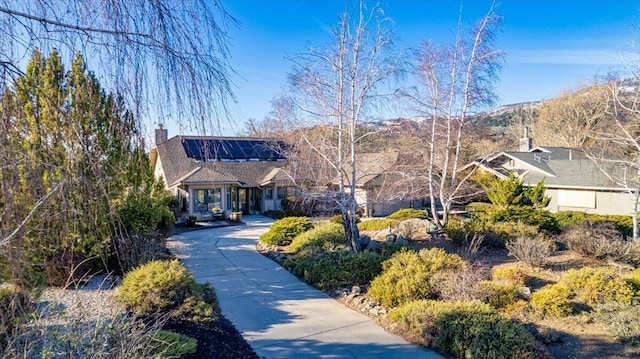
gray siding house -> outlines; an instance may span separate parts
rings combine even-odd
[[[605,175],[595,162],[580,149],[561,147],[541,147],[529,148],[525,145],[520,151],[501,152],[482,160],[478,160],[464,167],[476,166],[501,178],[507,178],[511,172],[524,181],[525,185],[534,186],[543,179],[547,188],[546,195],[552,199],[547,208],[550,212],[569,211],[577,211],[596,214],[631,215],[633,206],[633,197],[626,189],[619,186]],[[599,166],[609,166],[608,172],[623,170],[604,163]]]

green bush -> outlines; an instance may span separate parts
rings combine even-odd
[[[471,203],[466,206],[467,210],[471,215],[476,216],[484,216],[489,210],[492,206],[492,204],[491,203],[481,202],[475,202]]]
[[[319,250],[326,250],[334,246],[339,245],[346,246],[346,239],[342,225],[333,223],[328,223],[302,233],[296,236],[291,243],[289,249],[296,252],[306,249]]]
[[[627,282],[628,283],[629,283],[636,292],[636,295],[640,295],[640,268],[637,268],[628,275],[625,278]]]
[[[561,211],[554,215],[559,225],[563,227],[566,227],[577,224],[581,224],[587,222],[610,222],[615,224],[618,231],[626,237],[631,237],[633,228],[632,217],[630,216],[614,215],[610,215],[588,214],[583,212],[571,211]]]
[[[504,243],[514,240],[520,237],[536,237],[539,233],[539,229],[535,226],[521,223],[513,222],[495,222],[487,225],[487,230],[491,232],[496,236]]]
[[[371,252],[363,252],[357,253],[349,251],[339,251],[337,252],[329,252],[307,257],[297,262],[293,268],[293,273],[302,279],[307,283],[321,290],[329,290],[349,285],[366,285],[382,271],[382,262],[389,257],[382,254]]]
[[[532,294],[530,301],[533,307],[537,309],[545,315],[556,317],[565,317],[569,315],[573,312],[573,305],[570,300],[571,292],[568,288],[558,284],[554,284],[550,285],[547,285]]]
[[[117,299],[133,312],[140,315],[169,313],[173,316],[185,319],[207,322],[217,320],[218,306],[214,289],[207,284],[203,285],[196,283],[193,277],[193,273],[188,271],[177,259],[170,261],[152,261],[133,270],[126,274],[119,289]]]
[[[512,305],[522,299],[518,291],[519,286],[509,283],[506,284],[487,281],[483,283],[484,285],[486,296],[486,302],[494,308],[497,309],[503,309]]]
[[[433,296],[433,284],[431,278],[436,272],[443,270],[462,270],[465,265],[464,260],[457,255],[448,253],[439,248],[422,249],[418,252],[405,250],[397,253],[383,263],[383,272],[372,281],[368,293],[370,297],[388,307],[393,307],[412,300],[427,299]]]
[[[177,358],[186,355],[195,353],[197,349],[197,340],[188,336],[165,330],[158,330],[153,337],[152,345],[153,349],[153,354],[165,358]]]
[[[499,267],[494,270],[492,274],[492,279],[495,281],[505,281],[522,287],[526,285],[528,278],[526,274],[520,268],[516,267]]]
[[[271,225],[270,230],[261,235],[260,239],[263,243],[280,246],[289,245],[296,236],[313,228],[313,225],[311,219],[307,217],[285,217],[285,218],[278,220]]]
[[[377,231],[391,228],[395,228],[399,222],[398,220],[390,219],[383,219],[375,218],[377,219],[372,219],[359,222],[357,225],[360,231]]]
[[[156,198],[152,197],[147,193],[134,191],[127,196],[122,204],[118,206],[118,213],[120,219],[129,233],[139,233],[145,235],[151,235],[156,230],[161,229],[165,231],[170,231],[175,221],[174,215],[162,198]]]
[[[542,209],[538,209],[528,206],[511,206],[504,208],[494,208],[488,212],[488,217],[491,222],[513,222],[536,226],[539,229],[555,234],[560,233],[560,227],[555,217],[549,212]]]
[[[446,302],[423,300],[408,303],[392,311],[390,315],[390,320],[405,326],[425,339],[427,345],[432,346],[445,353],[461,358],[533,358],[548,357],[545,351],[539,348],[533,336],[521,325],[503,317],[488,305],[476,302]]]
[[[575,300],[590,305],[594,305],[603,304],[611,302],[626,304],[630,303],[634,293],[633,287],[619,275],[615,274],[613,270],[602,267],[585,267],[580,269],[569,269],[562,277],[559,284],[569,289],[575,296]]]
[[[391,214],[386,217],[388,219],[392,219],[401,221],[404,220],[416,218],[419,219],[427,219],[428,217],[425,211],[423,210],[411,208],[405,208],[397,211]]]
[[[333,215],[329,220],[330,223],[340,224],[341,225],[343,224],[342,215],[340,214],[335,214],[337,215]]]

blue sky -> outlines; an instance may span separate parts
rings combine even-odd
[[[499,105],[549,98],[559,94],[561,90],[610,71],[623,69],[621,55],[630,61],[634,52],[631,46],[640,17],[640,0],[578,1],[546,0],[503,0],[495,11],[505,19],[498,35],[497,47],[505,53],[505,61],[498,85]],[[222,0],[224,8],[240,22],[239,28],[229,28],[231,63],[237,74],[233,78],[237,100],[231,111],[233,122],[222,133],[229,135],[239,133],[248,118],[261,119],[271,111],[271,100],[281,92],[293,62],[287,59],[311,45],[324,45],[331,40],[329,30],[337,25],[339,15],[346,6],[343,0]],[[451,43],[461,2],[454,0],[386,0],[385,13],[394,20],[393,29],[398,39],[398,48],[415,47],[425,40],[431,39],[438,43]],[[470,25],[487,12],[490,1],[468,1],[463,2],[463,24]]]

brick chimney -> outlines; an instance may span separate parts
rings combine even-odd
[[[156,129],[155,130],[155,144],[156,146],[168,140],[168,130],[164,128],[162,124],[158,124],[158,128]]]
[[[519,152],[527,152],[531,151],[532,147],[532,139],[529,137],[528,128],[526,125],[524,128],[524,135],[523,137],[519,139],[519,149],[518,147]]]

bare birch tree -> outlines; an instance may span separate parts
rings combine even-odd
[[[348,247],[354,251],[360,251],[359,232],[356,223],[356,214],[359,209],[356,197],[358,151],[357,146],[365,134],[358,134],[358,126],[367,120],[367,112],[382,95],[380,91],[385,82],[398,72],[398,57],[394,57],[392,51],[394,40],[392,32],[388,27],[390,19],[386,17],[378,4],[368,9],[362,0],[353,11],[346,10],[341,16],[339,27],[333,31],[333,42],[326,48],[311,47],[308,51],[297,56],[294,60],[294,67],[289,79],[292,94],[295,98],[297,109],[296,126],[306,128],[317,126],[317,131],[298,131],[301,146],[311,149],[334,174],[337,182],[337,206],[342,216]]]
[[[409,97],[424,115],[431,121],[429,134],[425,141],[428,147],[426,178],[430,202],[430,209],[436,223],[441,228],[446,225],[452,205],[461,198],[463,186],[470,175],[460,176],[459,169],[462,164],[464,145],[464,132],[467,119],[473,111],[493,104],[495,97],[493,90],[501,65],[501,53],[494,48],[496,30],[501,21],[500,17],[495,15],[493,3],[485,16],[483,16],[467,37],[462,31],[462,7],[455,38],[452,46],[438,46],[428,42],[423,43],[418,54],[416,75],[422,86],[408,92]],[[438,201],[442,204],[442,217],[439,217],[437,205]]]

